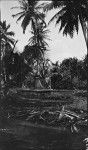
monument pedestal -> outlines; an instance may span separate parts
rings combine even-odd
[[[36,75],[35,82],[35,87],[33,88],[38,89],[44,89],[43,85],[42,85],[39,77],[37,76]]]

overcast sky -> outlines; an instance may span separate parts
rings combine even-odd
[[[78,57],[76,58],[81,59],[85,56],[86,52],[87,51],[85,42],[81,28],[81,25],[80,27],[78,36],[75,32],[74,37],[72,40],[69,36],[63,36],[62,32],[60,33],[58,33],[58,30],[59,26],[56,26],[55,28],[55,22],[52,22],[48,27],[48,28],[50,31],[49,36],[51,40],[52,41],[47,41],[49,45],[49,52],[47,54],[48,58],[49,58],[54,62],[58,60],[59,60],[60,63],[64,58],[73,57]],[[11,25],[11,30],[15,32],[15,39],[17,39],[20,41],[17,44],[17,49],[20,51],[22,51],[25,45],[27,44],[28,40],[30,37],[31,36],[29,32],[30,31],[30,27],[31,26],[27,27],[25,34],[23,34],[21,26],[21,22],[16,23],[16,18],[13,18],[12,15],[13,14],[17,13],[20,10],[14,9],[16,10],[12,10],[11,7],[16,6],[17,6],[18,2],[15,0],[14,1],[8,0],[2,0],[0,1],[1,13],[1,21],[6,20],[8,24],[9,22]],[[46,19],[46,21],[47,23],[50,19],[55,13],[54,9],[53,11],[48,12]]]

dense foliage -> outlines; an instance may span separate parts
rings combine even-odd
[[[76,58],[67,58],[62,61],[60,65],[56,66],[53,67],[52,72],[53,72],[51,80],[52,80],[52,88],[59,89],[84,89],[88,88],[85,86],[87,86],[87,82],[86,67],[85,68],[86,64],[85,66],[86,62],[86,55],[85,58],[83,60],[79,60]]]

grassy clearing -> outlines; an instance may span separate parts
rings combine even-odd
[[[77,113],[81,113],[86,112],[87,108],[87,97],[86,99],[87,92],[85,91],[78,91],[66,90],[62,90],[60,91],[51,91],[53,92],[48,91],[46,94],[46,92],[42,92],[40,93],[39,91],[31,93],[27,91],[18,91],[18,93],[14,92],[10,92],[10,93],[7,98],[3,100],[4,105],[5,103],[5,108],[4,108],[7,112],[7,114],[9,114],[11,118],[17,119],[28,120],[28,119],[32,113],[33,114],[37,115],[32,117],[37,118],[39,113],[39,116],[42,113],[46,111],[46,114],[48,117],[48,114],[50,119],[50,115],[47,112],[47,111],[50,112],[54,113],[56,115],[58,114],[56,112],[61,110],[63,105],[65,106],[65,109],[70,110],[71,110]]]
[[[85,146],[83,142],[84,137],[85,139],[84,129],[82,133],[73,133],[69,130],[68,121],[65,117],[62,121],[58,121],[59,113],[61,109],[61,105],[63,105],[64,104],[66,109],[77,113],[78,114],[84,114],[86,111],[86,94],[82,93],[82,91],[78,92],[79,91],[58,91],[60,92],[53,93],[50,95],[46,94],[45,97],[47,97],[46,99],[38,100],[35,99],[35,97],[31,97],[35,100],[29,99],[27,97],[19,95],[11,95],[8,100],[6,104],[5,102],[5,110],[4,108],[6,115],[8,112],[8,119],[3,121],[3,118],[0,127],[0,150],[59,150],[81,150],[79,149],[85,150]],[[37,98],[40,98],[40,94],[39,97]],[[39,117],[41,116],[42,118]],[[44,94],[43,97],[44,98]],[[6,102],[6,98],[5,101]]]

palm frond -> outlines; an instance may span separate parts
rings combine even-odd
[[[87,2],[88,0],[84,1],[83,0],[79,1],[74,0],[70,1],[65,0],[59,1],[61,0],[55,0],[57,1],[51,0],[53,1],[49,3],[44,6],[44,11],[52,10],[54,8],[58,8],[60,9],[61,7],[61,10],[53,16],[51,20],[50,20],[48,24],[50,24],[55,18],[56,20],[56,24],[61,23],[59,31],[63,30],[63,34],[67,35],[67,34],[71,36],[71,38],[73,37],[75,30],[78,34],[79,26],[79,22],[81,18],[84,22],[88,21],[88,2]]]
[[[51,33],[50,32],[50,30],[46,29],[44,31],[43,29],[43,34]]]
[[[44,19],[45,18],[45,14],[43,13],[36,12],[35,14],[35,18],[37,18],[37,19],[42,21],[42,22],[45,26],[43,27],[46,27],[46,23]]]
[[[9,44],[7,45],[11,44],[9,45],[14,45],[15,40],[11,37],[14,36],[14,32],[10,31],[8,32],[9,27],[10,29],[10,24],[8,25],[6,25],[6,21],[3,21],[1,24],[1,30],[0,28],[1,32],[1,42],[3,43],[4,41],[4,45]]]
[[[8,38],[7,44],[8,43],[12,43],[10,44],[14,45],[15,40],[11,38]]]
[[[16,34],[12,31],[5,33],[9,36],[14,36]]]
[[[68,36],[67,35],[67,34],[72,38],[73,38],[74,30],[72,26],[70,25],[69,27],[69,24],[67,24],[64,29],[63,34],[64,35]]]
[[[44,12],[46,12],[53,9],[54,8],[53,3],[53,2],[46,4],[43,8]]]
[[[29,5],[30,6],[35,7],[37,5],[38,1],[39,0],[32,0],[34,1],[28,0],[27,0]]]
[[[44,46],[48,46],[49,47],[48,43],[44,41],[43,44],[44,42]]]
[[[78,16],[76,20],[74,20],[75,29],[78,35],[79,25],[79,21]]]
[[[24,10],[24,7],[20,6],[14,6],[16,7],[11,7],[11,9],[20,9]]]
[[[16,23],[21,20],[24,16],[24,14],[22,14],[16,21]]]
[[[66,26],[67,22],[66,14],[64,14],[58,18],[56,22],[57,25],[60,21],[61,23],[60,27],[59,32]]]
[[[34,19],[32,17],[31,19],[31,23],[32,23],[31,27],[32,29],[31,33],[34,34],[36,31],[36,24]]]
[[[10,27],[10,24],[8,24],[6,28],[7,31]]]
[[[64,13],[66,10],[66,8],[62,8],[61,10],[52,17],[48,24],[50,24],[54,19],[58,19],[63,13],[64,15]]]
[[[20,12],[11,16],[14,17],[12,18],[17,17],[20,15],[22,15],[26,12],[23,11],[21,12]]]
[[[26,14],[26,15],[23,20],[21,25],[23,29],[23,33],[25,33],[26,28],[28,25],[31,19],[31,18],[30,14]]]
[[[33,37],[31,37],[28,41],[28,45],[35,45],[36,44],[36,40],[34,35]]]
[[[6,21],[7,20],[3,21],[2,26],[3,29],[6,30]]]
[[[3,24],[0,20],[0,26],[3,26]]]
[[[18,1],[20,5],[21,6],[25,8],[26,6],[27,8],[28,2],[27,0],[18,0]]]
[[[43,3],[37,6],[36,9],[40,9],[45,7],[44,6],[46,5],[46,2],[43,2]]]

